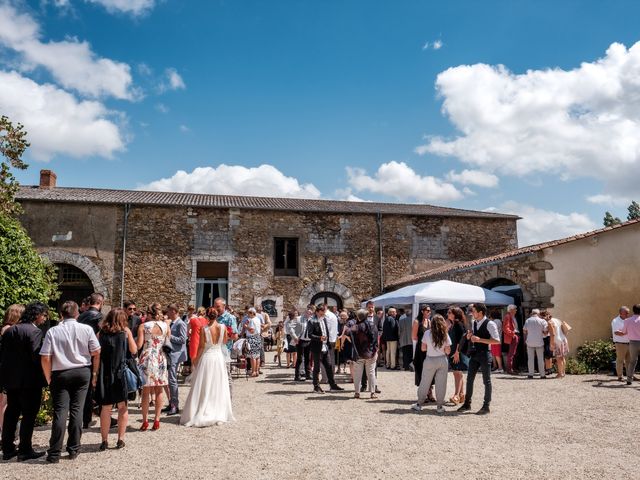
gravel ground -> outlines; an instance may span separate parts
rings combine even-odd
[[[349,479],[402,477],[407,478],[551,478],[636,479],[640,477],[640,461],[637,444],[637,427],[640,416],[639,386],[628,387],[607,376],[569,376],[564,379],[532,380],[504,375],[493,375],[494,396],[491,415],[456,414],[453,405],[447,405],[445,417],[435,416],[435,406],[428,406],[419,414],[408,409],[415,398],[412,373],[380,369],[379,382],[382,393],[378,400],[352,399],[351,385],[341,383],[348,389],[345,393],[319,395],[311,393],[311,383],[294,384],[291,370],[268,367],[259,379],[235,379],[234,410],[236,422],[218,427],[199,429],[178,426],[178,417],[164,417],[159,431],[139,432],[140,414],[137,403],[131,405],[130,426],[125,449],[99,452],[100,436],[97,424],[84,433],[81,456],[70,462],[65,454],[58,465],[48,465],[41,459],[23,463],[0,461],[0,479],[190,478],[279,479],[321,479],[339,476]],[[45,427],[35,432],[35,449],[46,449],[50,430]],[[481,406],[482,384],[478,377],[473,412]],[[447,399],[453,389],[453,378],[450,374]],[[181,398],[187,397],[188,387],[181,385]],[[116,437],[112,433],[110,443],[115,444]],[[346,382],[346,376],[339,376],[340,382]]]

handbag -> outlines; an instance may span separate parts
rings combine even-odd
[[[127,390],[127,393],[131,394],[137,392],[141,387],[140,383],[140,379],[125,363],[124,370],[124,374],[125,382]]]
[[[561,324],[561,328],[562,332],[566,335],[568,334],[568,332],[572,330],[572,328],[566,321],[562,321]]]

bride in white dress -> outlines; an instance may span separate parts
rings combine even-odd
[[[235,420],[233,416],[228,380],[226,361],[226,351],[227,330],[214,319],[212,323],[202,329],[198,351],[194,364],[196,368],[191,377],[191,387],[179,422],[186,426],[205,427]]]

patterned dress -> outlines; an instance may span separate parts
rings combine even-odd
[[[144,341],[143,350],[139,360],[139,364],[146,378],[145,387],[155,387],[168,385],[168,374],[166,357],[162,349],[166,338],[168,334],[168,328],[165,322],[159,321],[149,321],[144,323]],[[151,332],[156,325],[162,330],[162,334],[157,336]]]

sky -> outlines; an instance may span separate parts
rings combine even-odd
[[[31,167],[15,175],[22,184],[37,184],[40,168],[56,171],[59,186],[177,191],[224,194],[416,203],[517,214],[520,246],[600,228],[605,210],[625,220],[627,204],[638,199],[635,177],[640,161],[640,1],[499,1],[253,0],[0,0],[0,113],[25,126],[31,146],[24,157]]]

